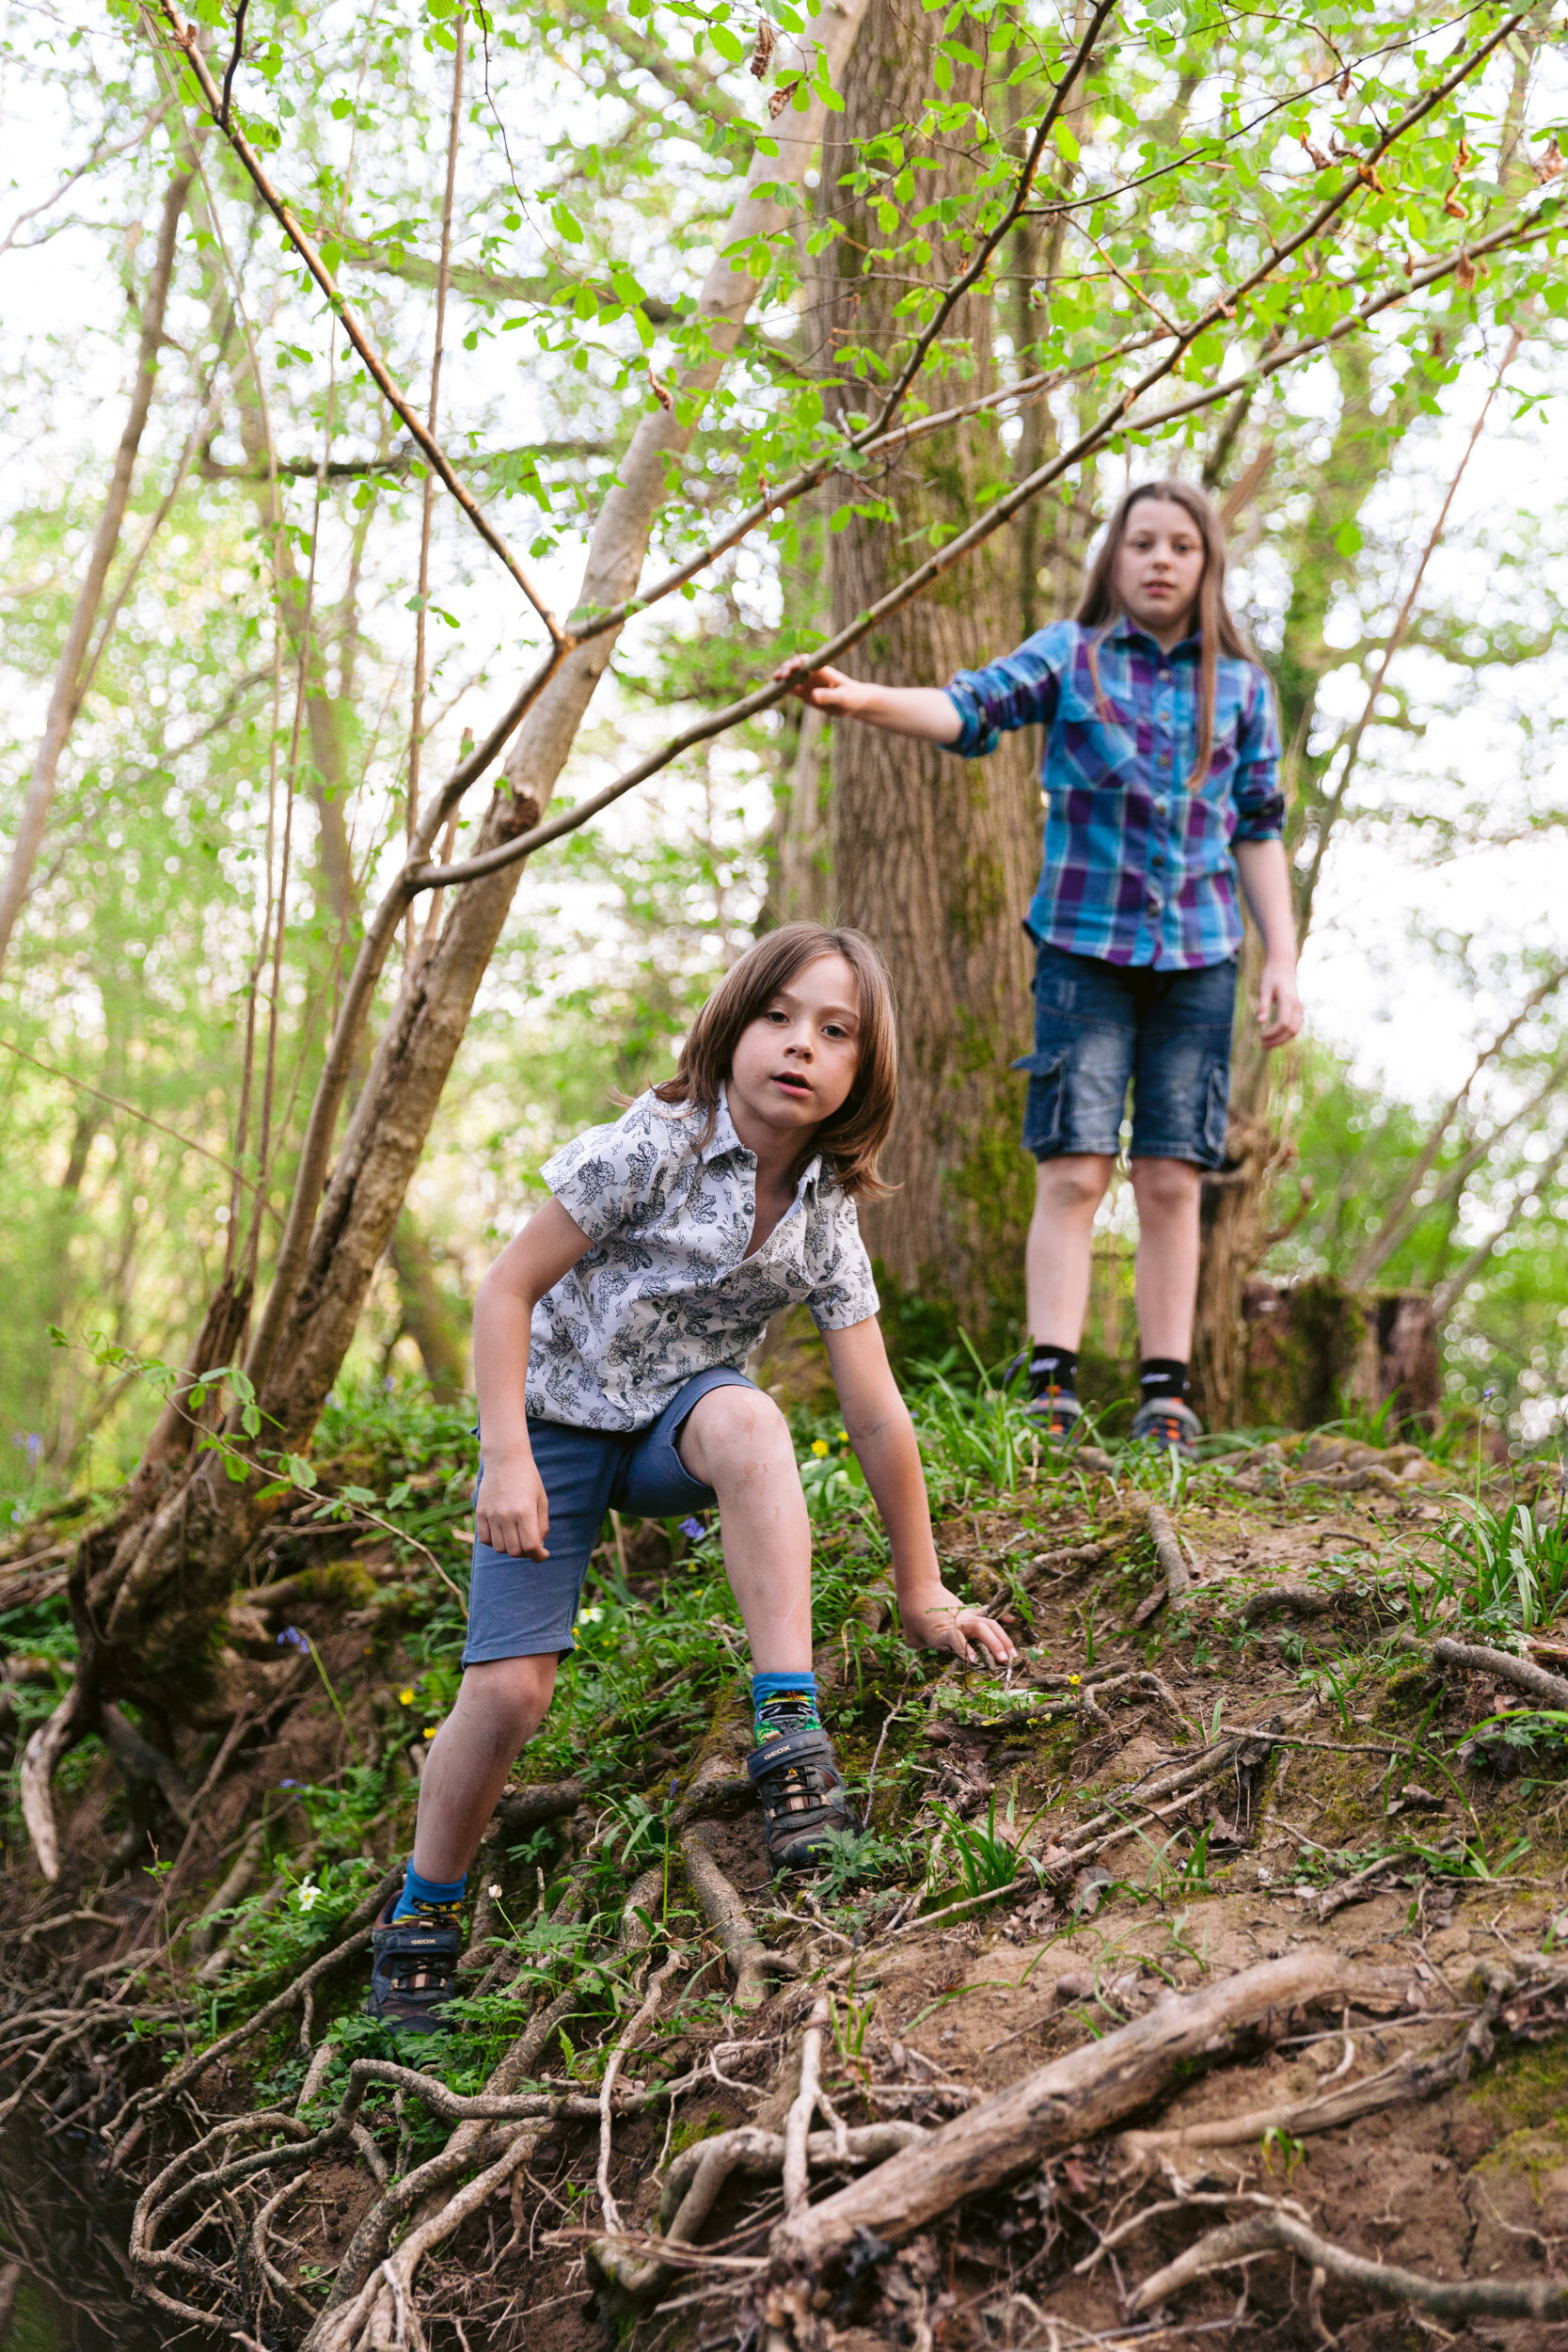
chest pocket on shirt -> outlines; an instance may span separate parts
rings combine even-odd
[[[1119,775],[1095,772],[1102,769],[1117,770],[1136,755],[1136,726],[1107,688],[1097,701],[1091,685],[1064,679],[1051,738],[1051,752],[1065,754],[1069,772],[1059,778],[1047,772],[1046,784],[1069,786],[1085,782],[1119,785]]]

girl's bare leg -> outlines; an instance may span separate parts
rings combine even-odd
[[[1167,1158],[1139,1158],[1131,1163],[1131,1176],[1140,1221],[1134,1289],[1142,1356],[1186,1361],[1190,1359],[1199,1264],[1201,1169],[1189,1163]]]
[[[518,1753],[541,1724],[553,1693],[558,1660],[555,1652],[479,1663],[466,1669],[456,1703],[433,1741],[422,1774],[413,1862],[421,1878],[451,1883],[467,1873]]]
[[[780,1408],[757,1391],[732,1385],[710,1390],[700,1398],[681,1429],[677,1451],[689,1474],[712,1487],[718,1497],[726,1571],[747,1631],[753,1672],[782,1672],[811,1667],[811,1542],[809,1521],[790,1433]]]
[[[1037,1163],[1036,1200],[1026,1245],[1026,1289],[1029,1333],[1033,1341],[1076,1349],[1081,1338],[1089,1292],[1094,1220],[1115,1166],[1111,1155],[1069,1154]]]

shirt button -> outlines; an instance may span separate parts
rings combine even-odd
[[[1167,812],[1168,804],[1167,797],[1161,796],[1156,798],[1153,804],[1156,812],[1163,815]]]

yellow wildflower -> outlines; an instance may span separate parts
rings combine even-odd
[[[405,1707],[413,1705],[415,1700],[415,1691],[410,1687],[405,1687],[398,1692],[398,1698],[399,1704]]]
[[[1068,1677],[1069,1687],[1078,1688],[1082,1681],[1082,1677],[1076,1674],[1072,1674]]]
[[[422,1737],[427,1742],[435,1738],[436,1727],[433,1726],[426,1726],[422,1733]]]
[[[814,1455],[819,1458],[827,1456],[830,1452],[830,1446],[826,1440],[819,1438],[812,1442],[811,1452]]]

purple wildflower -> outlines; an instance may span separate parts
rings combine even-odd
[[[692,1541],[700,1540],[706,1533],[704,1521],[695,1515],[690,1515],[680,1522],[680,1532]]]
[[[296,1627],[292,1625],[284,1628],[277,1636],[277,1645],[287,1645],[303,1653],[309,1653],[310,1646],[309,1638]]]

